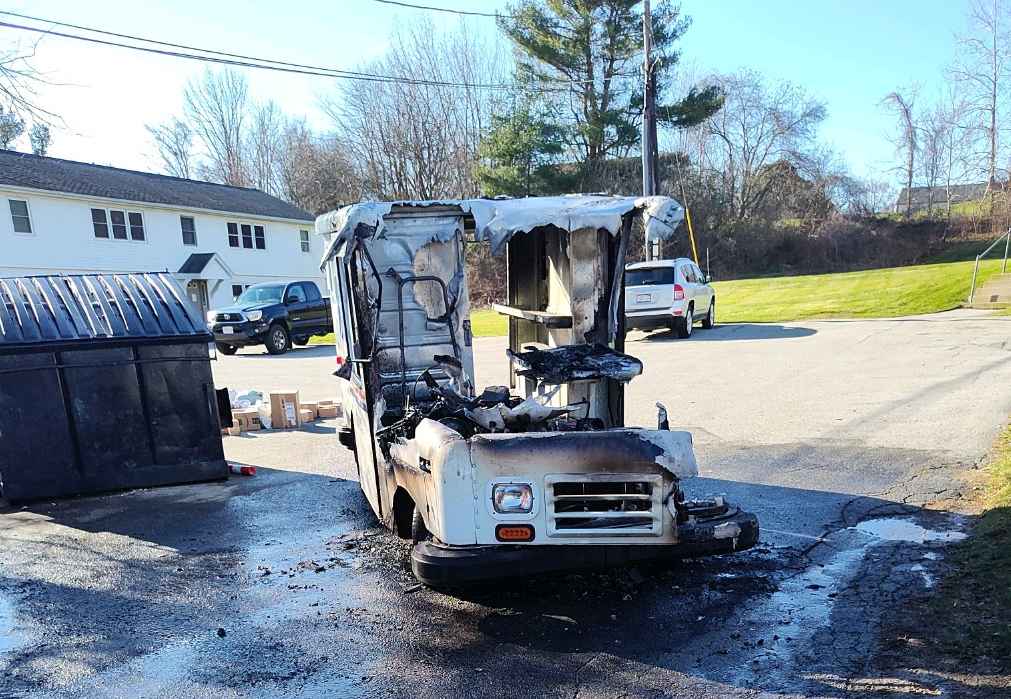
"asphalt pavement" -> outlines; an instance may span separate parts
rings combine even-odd
[[[875,663],[877,631],[883,617],[937,582],[945,547],[972,523],[958,508],[966,479],[1011,412],[1011,320],[971,310],[915,318],[721,326],[678,341],[665,332],[631,335],[626,350],[644,360],[646,372],[627,388],[627,422],[655,425],[657,400],[666,404],[673,426],[694,432],[702,476],[685,485],[690,494],[723,493],[759,515],[762,541],[753,551],[674,566],[564,575],[445,594],[417,586],[405,568],[406,549],[377,525],[357,488],[352,458],[338,445],[331,420],[299,432],[263,432],[224,439],[229,459],[259,466],[257,475],[211,484],[166,488],[0,509],[0,696],[395,697],[834,696],[880,693],[892,697],[964,693],[957,672],[916,666],[885,675]],[[214,362],[216,383],[237,388],[298,389],[307,399],[332,397],[333,348],[312,346],[275,358],[253,349]],[[504,340],[485,337],[474,344],[479,385],[505,382]]]

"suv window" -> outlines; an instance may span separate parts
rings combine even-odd
[[[306,299],[305,293],[301,284],[293,284],[289,289],[286,296],[286,302],[291,301],[289,302],[305,303]]]
[[[307,293],[307,297],[309,302],[315,302],[320,301],[321,297],[317,285],[313,283],[308,283],[300,285],[305,289]]]
[[[707,283],[705,280],[705,275],[698,266],[693,264],[693,269],[697,279],[699,283]]]
[[[624,286],[669,285],[675,283],[675,270],[671,267],[656,267],[654,268],[641,268],[626,270],[624,282]]]
[[[691,283],[697,283],[697,279],[694,272],[692,265],[688,264],[681,267],[682,274],[686,282]]]

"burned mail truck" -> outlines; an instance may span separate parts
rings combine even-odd
[[[655,428],[624,425],[624,386],[642,371],[641,361],[624,353],[622,277],[632,226],[641,225],[649,238],[673,236],[684,212],[672,199],[573,195],[541,198],[356,204],[319,217],[315,227],[328,243],[323,265],[332,291],[339,383],[345,418],[340,440],[354,451],[362,489],[375,513],[400,536],[415,539],[411,564],[418,579],[437,586],[572,568],[738,551],[756,544],[758,519],[721,499],[692,500],[683,489],[698,472],[690,433],[671,429],[660,403]],[[470,241],[488,241],[507,269],[507,304],[495,307],[509,322],[510,386],[476,387],[464,251]]]

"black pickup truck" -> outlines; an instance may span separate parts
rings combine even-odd
[[[224,354],[232,356],[240,346],[265,345],[270,354],[282,354],[288,351],[292,344],[301,345],[307,344],[310,337],[333,332],[330,300],[322,296],[316,283],[309,281],[295,281],[286,283],[264,283],[248,287],[232,306],[213,310],[208,313],[208,326],[214,337],[217,349]]]

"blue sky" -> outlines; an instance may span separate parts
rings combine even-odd
[[[839,152],[857,175],[887,178],[893,149],[886,139],[891,123],[877,103],[890,90],[918,83],[925,100],[940,90],[943,71],[954,55],[954,33],[964,25],[964,2],[940,0],[848,0],[789,1],[683,0],[682,7],[694,22],[680,45],[685,58],[702,71],[731,71],[748,66],[772,78],[792,80],[826,103],[829,115],[820,134]],[[2,9],[175,42],[310,64],[349,68],[382,54],[394,28],[424,15],[440,27],[453,28],[460,20],[452,16],[389,7],[367,0],[291,1],[177,0],[170,2],[112,0],[84,3],[65,0],[9,0]],[[197,63],[91,46],[49,37],[38,45],[36,62],[52,82],[39,93],[43,105],[63,115],[67,127],[56,130],[51,155],[141,169],[156,169],[159,165],[143,125],[164,120],[179,110],[183,85],[204,69]],[[247,74],[254,97],[275,99],[287,113],[304,115],[319,127],[327,123],[317,107],[318,97],[339,87],[329,80],[249,70]],[[495,11],[506,4],[497,0],[426,0],[427,5]],[[2,29],[0,39],[4,46],[32,38],[10,29]],[[475,31],[495,32],[492,19],[465,19]]]

